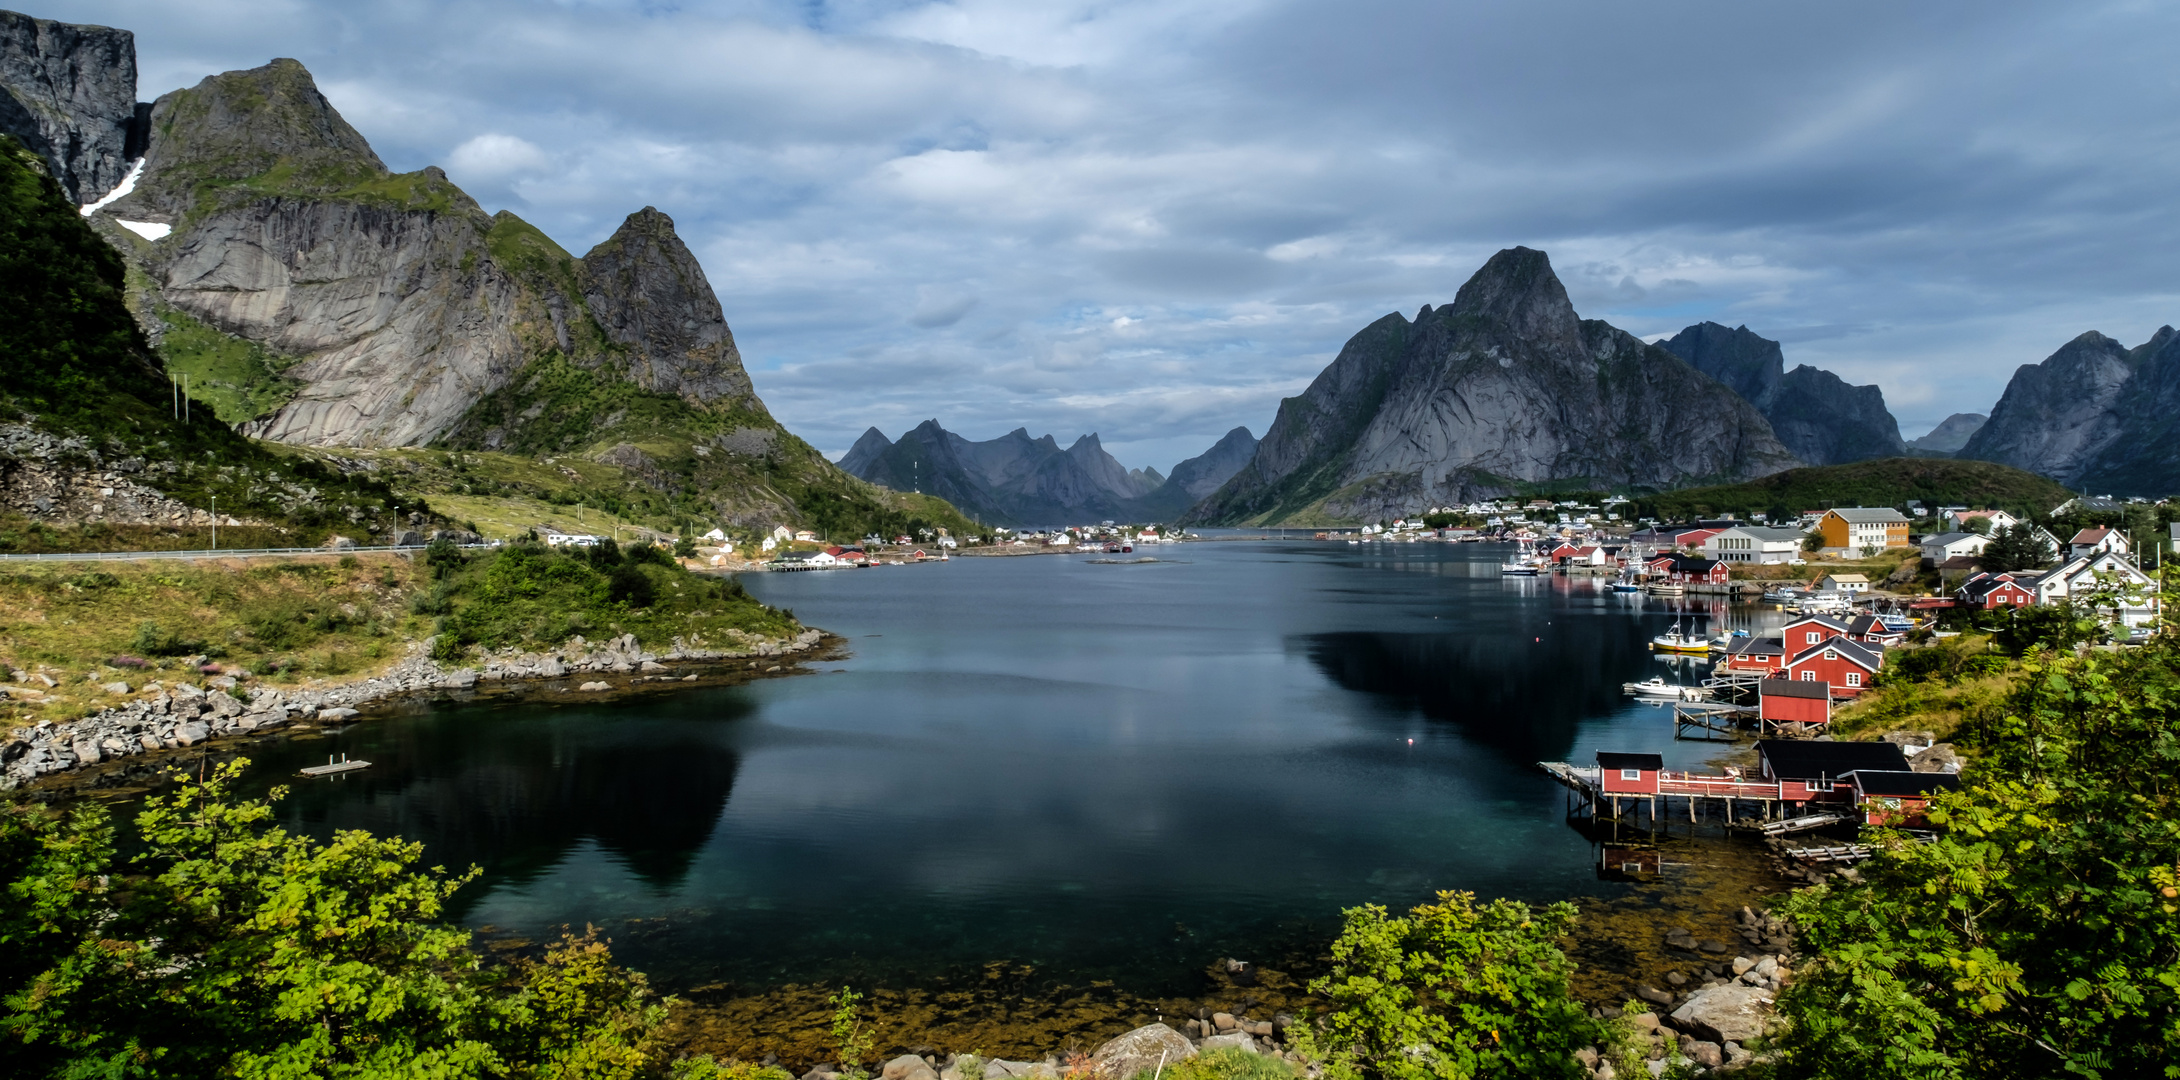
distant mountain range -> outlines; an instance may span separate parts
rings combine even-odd
[[[2074,489],[2125,496],[2162,496],[2180,492],[2180,333],[2164,325],[2145,343],[2131,348],[2094,330],[2080,335],[2039,364],[2020,366],[1988,419],[1958,452],[1957,457],[1998,462],[2045,474]]]
[[[1494,255],[1460,290],[1452,305],[1422,309],[1414,320],[1390,313],[1357,334],[1300,397],[1286,399],[1252,461],[1187,516],[1203,523],[1266,523],[1388,519],[1424,509],[1543,486],[1660,489],[1768,475],[1798,463],[1753,404],[1674,354],[1600,321],[1579,319],[1544,252],[1516,246]]]
[[[1150,468],[1128,470],[1104,450],[1096,433],[1084,435],[1063,451],[1051,435],[1033,438],[1021,427],[995,439],[975,443],[943,428],[934,418],[891,441],[875,427],[866,431],[838,464],[851,475],[899,491],[937,495],[986,523],[1015,527],[1054,526],[1101,521],[1163,521],[1172,519],[1225,481],[1255,453],[1256,441],[1246,428],[1234,429],[1203,454],[1177,464],[1169,478]]]
[[[1988,421],[1989,417],[1979,413],[1956,413],[1948,417],[1926,435],[1908,441],[1908,446],[1917,450],[1933,453],[1953,454],[1963,448],[1971,437]]]
[[[1878,386],[1852,386],[1831,372],[1803,364],[1786,371],[1780,343],[1760,336],[1744,326],[1731,328],[1709,321],[1688,327],[1662,344],[1666,349],[1740,394],[1763,414],[1783,445],[1805,464],[1826,465],[1902,455],[1906,448]]]

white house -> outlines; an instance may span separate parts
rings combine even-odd
[[[771,534],[771,538],[780,542],[786,542],[794,539],[794,533],[785,526],[781,525],[775,527]]]
[[[1980,555],[1991,541],[1991,537],[1971,532],[1951,532],[1923,537],[1919,544],[1925,559],[1941,563],[1953,557]]]
[[[541,533],[542,538],[548,546],[557,547],[561,546],[590,547],[595,546],[601,542],[601,537],[588,534],[570,534],[548,529]]]
[[[2104,527],[2082,529],[2068,542],[2066,554],[2072,558],[2087,558],[2108,552],[2113,552],[2125,555],[2130,549],[2124,534],[2115,529]]]
[[[2073,558],[2033,579],[2038,604],[2047,604],[2068,601],[2094,606],[2101,611],[2114,613],[2123,624],[2132,627],[2146,625],[2154,621],[2158,609],[2154,580],[2117,552],[2104,552],[2090,557]],[[2115,598],[2098,594],[2115,588],[2129,590],[2134,595]]]
[[[765,552],[770,552],[776,549],[780,541],[775,537],[768,536],[761,542],[761,550]]]
[[[715,527],[711,530],[701,535],[699,539],[717,542],[724,542],[727,538],[721,529]]]
[[[1944,516],[1948,523],[1961,530],[1966,531],[1973,520],[1982,519],[1989,525],[1987,532],[1994,535],[2000,531],[2020,523],[2020,519],[2003,510],[1963,510],[1950,510]]]
[[[1805,533],[1794,529],[1751,526],[1738,526],[1718,532],[1703,541],[1702,547],[1704,558],[1731,563],[1782,564],[1799,558]]]
[[[1817,590],[1845,593],[1866,593],[1872,586],[1865,575],[1849,573],[1833,573],[1823,576],[1817,583]]]

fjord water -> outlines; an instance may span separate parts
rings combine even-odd
[[[1606,592],[1600,579],[1501,579],[1497,545],[1270,542],[1165,545],[1154,564],[1100,565],[1080,555],[989,558],[831,573],[747,575],[752,593],[846,639],[851,654],[808,675],[614,700],[451,705],[356,725],[329,738],[252,748],[254,780],[267,784],[331,751],[374,761],[368,773],[296,784],[281,813],[288,826],[319,833],[355,826],[423,841],[426,864],[483,866],[456,913],[468,924],[535,938],[562,924],[606,927],[621,959],[667,986],[854,980],[894,984],[1005,959],[1069,980],[1113,978],[1141,993],[1171,992],[1220,955],[1255,957],[1325,941],[1345,905],[1410,905],[1448,887],[1543,901],[1633,888],[1598,876],[1596,848],[1564,819],[1565,794],[1532,766],[1537,759],[1588,760],[1596,748],[1663,752],[1671,768],[1700,764],[1714,749],[1673,740],[1669,713],[1622,697],[1619,683],[1669,671],[1645,647],[1673,618],[1657,601]]]

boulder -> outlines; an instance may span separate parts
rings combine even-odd
[[[1092,1056],[1092,1068],[1099,1080],[1129,1080],[1139,1072],[1158,1069],[1162,1063],[1169,1066],[1194,1055],[1197,1051],[1183,1035],[1163,1023],[1154,1023],[1120,1035],[1100,1046]]]
[[[902,1055],[885,1063],[881,1070],[881,1080],[937,1080],[937,1073],[923,1058],[913,1055]]]
[[[129,684],[119,680],[101,685],[101,690],[107,694],[124,695],[130,692]]]
[[[611,690],[611,685],[603,681],[589,681],[579,684],[578,690],[587,692],[606,691]]]
[[[1254,1053],[1260,1051],[1254,1038],[1246,1033],[1237,1031],[1224,1034],[1214,1035],[1204,1039],[1198,1044],[1201,1051],[1207,1052],[1215,1049],[1228,1048],[1240,1049]]]
[[[1644,1000],[1657,1004],[1670,1005],[1674,999],[1672,994],[1645,985],[1636,989],[1636,996]]]
[[[101,760],[100,748],[94,740],[88,739],[73,741],[70,748],[78,763],[83,765],[94,764]]]
[[[1688,1038],[1684,1038],[1681,1044],[1681,1053],[1695,1064],[1707,1068],[1718,1068],[1725,1062],[1722,1047],[1716,1043]]]
[[[209,730],[206,725],[200,722],[190,721],[177,726],[175,733],[176,740],[183,746],[189,746],[203,741],[209,737]]]
[[[1748,957],[1735,957],[1731,964],[1733,972],[1737,976],[1745,974],[1756,966],[1756,962]]]
[[[322,722],[333,722],[351,718],[359,714],[356,709],[343,707],[320,708],[315,715]]]
[[[1698,990],[1671,1015],[1678,1029],[1712,1042],[1746,1042],[1763,1034],[1768,1020],[1773,996],[1764,990],[1736,984],[1727,984]]]

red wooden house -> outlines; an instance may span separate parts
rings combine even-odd
[[[2038,597],[2033,582],[2023,580],[2010,573],[1979,573],[1965,581],[1955,596],[1962,606],[1989,609],[2034,605]]]
[[[1758,683],[1760,720],[1765,728],[1791,723],[1825,725],[1830,722],[1831,688],[1823,683],[1798,681],[1784,678],[1769,678]]]
[[[1768,674],[1781,670],[1788,658],[1788,653],[1779,637],[1735,639],[1719,669],[1737,674]]]
[[[1600,774],[1600,791],[1607,795],[1636,795],[1649,796],[1657,794],[1663,763],[1661,755],[1653,753],[1627,753],[1598,751],[1597,758]]]
[[[1809,646],[1818,644],[1833,637],[1845,636],[1850,631],[1847,623],[1827,616],[1819,615],[1804,616],[1786,624],[1781,630],[1782,640],[1790,653],[1798,653]]]
[[[1782,669],[1783,676],[1798,681],[1826,684],[1834,697],[1853,697],[1859,695],[1884,663],[1882,647],[1863,644],[1842,636],[1828,639],[1816,645],[1809,646],[1794,655]]]
[[[1904,828],[1929,828],[1929,823],[1923,813],[1932,799],[1941,792],[1960,790],[1961,782],[1957,774],[1867,769],[1857,769],[1848,774],[1855,794],[1855,804],[1862,814],[1864,824]]]
[[[1864,644],[1890,647],[1903,643],[1906,636],[1904,631],[1894,630],[1875,616],[1863,615],[1850,619],[1847,637]]]
[[[1793,740],[1759,740],[1756,746],[1763,778],[1779,782],[1782,802],[1850,805],[1855,797],[1849,774],[1861,768],[1877,771],[1908,771],[1907,759],[1897,745],[1881,742],[1832,742]]]

